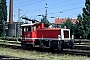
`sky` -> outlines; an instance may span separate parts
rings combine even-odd
[[[85,7],[85,0],[13,0],[14,2],[13,1],[14,5],[14,8],[13,6],[14,10],[14,12],[13,10],[14,14],[13,18],[14,16],[14,21],[17,22],[18,20],[18,9],[20,9],[20,17],[23,16],[25,16],[31,19],[35,19],[39,21],[41,21],[39,20],[43,17],[41,16],[37,16],[40,15],[45,15],[46,7],[45,9],[46,5],[47,2],[47,5],[48,9],[47,7],[47,13],[48,15],[47,16],[48,20],[52,23],[56,22],[55,21],[55,18],[66,18],[70,17],[71,18],[77,18],[78,13],[79,14],[82,14],[82,8]],[[10,0],[7,0],[7,4],[8,16],[9,18],[9,4]],[[56,17],[54,18],[50,18],[52,17]],[[20,20],[23,21],[25,20]]]

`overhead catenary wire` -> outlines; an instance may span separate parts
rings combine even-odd
[[[37,3],[45,0],[42,0],[38,1],[34,0],[35,2],[27,4],[20,6],[18,7],[21,7],[31,4]],[[60,4],[65,3],[70,1],[71,0],[68,0],[61,2],[54,5],[54,6]],[[35,9],[34,11],[42,10],[45,8],[41,8],[39,9]],[[33,2],[31,1],[25,1],[28,2]],[[21,2],[21,4],[24,3],[26,2]],[[19,2],[19,4],[20,4],[20,3]],[[17,7],[16,6],[16,8],[17,8]],[[32,12],[33,12],[33,11],[32,11]]]
[[[69,4],[61,6],[55,7],[54,7],[49,8],[48,6],[48,9],[59,8],[68,6],[77,5],[82,3],[84,2],[79,2],[77,3]]]
[[[36,1],[32,3],[28,3],[31,4],[32,4],[44,1],[46,0],[38,0],[40,1]],[[21,7],[24,6],[26,5],[22,5]],[[25,4],[27,5],[29,4]],[[17,7],[16,6],[16,8],[17,8]],[[29,10],[28,9],[28,11],[29,11]],[[15,12],[16,12],[16,11],[15,10]],[[25,14],[24,13],[24,15],[25,15]]]
[[[7,3],[10,3],[10,0],[6,0]],[[17,1],[19,0],[15,0],[13,1]]]
[[[61,13],[62,12],[69,11],[81,8],[84,8],[82,7],[76,7],[74,8],[73,8],[65,10],[57,11],[58,12],[47,13],[50,14]]]
[[[59,15],[55,16],[54,17],[54,18],[59,18],[57,17],[66,16],[64,15],[69,16],[77,16],[79,14],[77,13],[72,13],[74,14],[69,14],[61,15],[57,16]],[[52,15],[51,17],[48,18],[50,18],[53,17]]]
[[[67,6],[77,5],[82,3],[84,2],[78,2],[80,3],[69,4],[61,6],[49,8],[48,6],[48,9],[53,9],[57,8],[61,7],[59,8]],[[32,13],[36,11],[40,11],[46,8],[39,8],[41,9],[36,9],[32,11],[29,11]]]
[[[32,2],[37,0],[31,0],[27,1],[18,3],[16,3],[13,5],[18,5],[23,3],[27,4],[26,3]]]
[[[66,3],[72,0],[67,0],[62,2],[55,4],[52,5],[47,7],[50,7],[55,6],[59,4],[62,5],[60,4]]]
[[[70,1],[72,0],[67,0],[56,4],[54,4],[50,6],[47,7],[57,6],[56,5],[65,3]],[[29,4],[21,5],[23,6],[19,6],[17,7],[21,7],[32,4],[43,1],[45,0],[41,0],[41,1],[34,2]],[[46,9],[44,8],[40,8],[38,9],[34,9],[34,11]],[[15,8],[16,8],[16,7],[15,6]]]
[[[54,8],[54,9],[59,7],[63,7],[67,6],[65,7],[72,5],[76,5],[82,3],[82,2],[78,3],[74,3],[66,5],[56,7],[50,7],[49,5],[48,9],[53,9]],[[29,12],[35,12],[36,11],[46,9],[44,8],[38,8],[40,9],[35,9],[32,11],[29,10]],[[56,12],[48,13],[50,16],[50,14],[54,14],[59,13],[63,11],[63,12],[67,12],[63,10]],[[67,8],[67,11],[75,10],[73,8],[69,10]],[[71,0],[66,0],[69,2]],[[34,4],[36,3],[31,3]],[[57,4],[59,4],[58,2]],[[61,1],[61,3],[62,3],[62,2]],[[66,2],[65,1],[65,3],[66,3]],[[78,9],[78,8],[77,7],[77,9]]]
[[[74,8],[68,9],[55,12],[48,13],[48,15],[52,14],[61,13],[62,11],[62,13],[66,11],[72,11],[70,10],[80,9],[84,7],[76,7]]]
[[[63,12],[61,13],[73,10],[80,9],[84,7],[76,7],[74,8],[68,9],[55,12],[49,13],[48,14],[48,15],[53,14],[53,15],[58,13]],[[39,15],[37,14],[35,15],[33,16],[35,16]],[[24,14],[25,15],[27,12]],[[42,15],[44,15],[43,13]]]
[[[46,0],[38,0],[40,1],[31,2],[33,3],[24,4],[20,6],[14,8],[16,8],[26,6],[31,4],[35,4]]]
[[[54,5],[54,6],[58,4],[62,4],[63,3],[69,2],[71,0],[63,1],[63,2],[61,2]],[[75,3],[75,4],[70,4],[70,5],[67,5],[67,6],[74,5],[79,3]],[[41,10],[45,8],[35,9],[35,10]],[[35,0],[36,2],[40,2],[41,0],[40,1],[37,1]],[[59,7],[64,7],[64,6],[59,6]],[[53,7],[53,8],[58,8],[58,7]],[[26,1],[26,2],[30,2],[30,1]],[[25,2],[22,2],[22,3],[25,3]],[[30,3],[30,4],[33,4],[33,3]],[[25,5],[22,5],[22,6],[25,6]],[[80,3],[82,3],[81,1]],[[26,4],[27,6],[28,4]],[[52,9],[51,7],[50,9]],[[50,6],[49,6],[48,9]],[[36,3],[34,2],[34,3]],[[65,5],[66,6],[66,5]]]
[[[76,7],[74,8],[68,9],[55,12],[48,13],[48,15],[53,14],[53,15],[61,12],[65,12],[73,10],[80,9],[84,7]],[[33,15],[35,16],[39,15],[37,14]],[[44,15],[43,13],[42,15]]]
[[[27,3],[31,2],[33,3],[29,3],[32,4],[36,3],[42,1],[45,1],[43,0],[38,1],[34,0],[32,1],[30,0],[31,1],[22,2],[14,4],[14,5],[23,4],[25,5],[23,6],[30,5],[25,3]],[[50,7],[55,6],[56,5],[65,3],[70,1],[72,0],[67,0],[62,2],[49,6]],[[37,2],[33,2],[33,1],[36,1]]]

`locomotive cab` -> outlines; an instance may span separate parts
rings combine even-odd
[[[27,38],[29,36],[30,37],[32,30],[32,25],[28,24],[30,25],[27,24],[21,25],[22,27],[22,38]],[[28,35],[28,36],[27,37],[27,35]]]
[[[25,47],[30,46],[28,47],[33,47],[35,39],[34,39],[36,36],[36,26],[33,25],[35,24],[25,24],[21,25],[22,27],[22,35],[21,46]]]

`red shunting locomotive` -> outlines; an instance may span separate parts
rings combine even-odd
[[[72,48],[74,46],[73,42],[70,38],[70,29],[62,28],[48,28],[50,27],[46,28],[45,26],[47,25],[43,23],[33,23],[31,24],[25,24],[21,25],[22,27],[22,35],[21,46],[24,47],[37,47],[46,48],[55,49],[62,50],[66,48]]]

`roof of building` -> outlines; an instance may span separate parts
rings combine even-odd
[[[68,18],[55,18],[55,24],[62,24],[66,22]],[[75,19],[71,19],[71,21],[73,24],[77,24],[75,23],[79,20]]]

